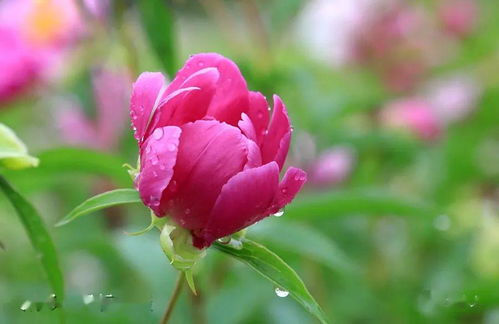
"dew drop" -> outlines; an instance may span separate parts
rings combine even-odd
[[[279,217],[283,216],[284,212],[284,209],[282,209],[272,215],[276,216],[274,217]]]
[[[154,155],[151,157],[151,164],[153,165],[157,165],[159,163],[159,159],[158,156]]]
[[[176,145],[172,144],[168,144],[167,149],[172,152],[175,151],[176,147]]]
[[[160,140],[163,136],[163,129],[161,128],[156,128],[153,133],[153,138],[157,140]]]
[[[149,146],[147,146],[145,150],[145,153],[148,154],[151,152],[151,147]]]
[[[276,289],[275,287],[275,292],[277,296],[283,298],[288,296],[289,295],[289,291],[282,289],[278,287]]]
[[[230,236],[226,236],[226,237],[219,238],[217,241],[222,244],[229,244],[231,240],[231,237]]]
[[[93,303],[95,300],[95,296],[92,294],[86,294],[88,295],[83,295],[83,303],[86,305]]]
[[[20,305],[20,310],[23,311],[24,311],[28,310],[31,306],[32,302],[30,300],[26,300],[26,302],[25,300],[21,306]]]
[[[288,188],[282,188],[281,191],[283,194],[286,194],[288,190],[286,189]]]
[[[204,62],[203,61],[199,61],[198,64],[199,67],[203,67],[204,66]]]
[[[473,308],[474,307],[478,304],[479,299],[477,295],[474,295],[474,296],[473,300],[469,303],[469,307]]]
[[[257,116],[259,119],[263,118],[263,113],[262,112],[258,112]]]
[[[237,250],[241,250],[243,247],[243,243],[241,241],[231,238],[229,242],[228,243],[229,246]]]
[[[189,215],[191,212],[192,211],[188,208],[186,209],[185,209],[184,213],[185,215]]]

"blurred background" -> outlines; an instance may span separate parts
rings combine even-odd
[[[115,207],[55,229],[54,224],[80,202],[99,192],[132,185],[123,163],[136,164],[137,150],[129,125],[128,104],[131,85],[141,71],[163,71],[171,80],[188,56],[200,52],[218,52],[237,62],[251,90],[259,90],[268,97],[277,92],[286,103],[294,127],[293,140],[287,164],[304,168],[310,177],[304,189],[281,217],[270,217],[249,229],[248,236],[266,245],[296,269],[333,323],[499,323],[499,22],[499,1],[492,0],[190,0],[0,0],[0,121],[15,130],[42,164],[36,169],[3,172],[7,179],[38,208],[55,242],[66,281],[65,317],[68,323],[157,323],[170,296],[176,275],[163,254],[155,231],[136,237],[125,235],[148,226],[149,214],[143,206]],[[212,249],[196,270],[199,297],[184,290],[172,323],[316,323],[291,297],[277,297],[273,286],[251,270]],[[0,323],[55,323],[59,316],[46,305],[51,292],[41,266],[20,221],[4,197],[0,195]]]

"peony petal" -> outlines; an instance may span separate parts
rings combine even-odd
[[[145,131],[150,119],[153,110],[158,98],[159,98],[161,90],[165,85],[165,78],[160,72],[143,72],[133,85],[131,100],[130,110],[132,125],[134,129],[134,137],[141,143],[145,134]]]
[[[269,106],[267,101],[265,97],[261,93],[257,92],[249,92],[249,106],[248,115],[252,121],[255,130],[256,136],[256,141],[258,145],[261,145],[267,129],[269,122]]]
[[[207,247],[215,240],[238,231],[254,223],[268,215],[267,211],[273,200],[278,188],[279,174],[278,166],[276,162],[271,162],[260,167],[246,170],[239,173],[233,177],[224,185],[211,213],[209,220],[204,229],[200,231],[193,231],[193,243],[196,247],[201,248]]]
[[[247,143],[248,153],[247,163],[245,164],[244,169],[250,168],[254,168],[258,167],[262,165],[261,151],[260,148],[254,141],[247,139]]]
[[[276,95],[274,95],[274,108],[271,122],[267,133],[265,136],[262,146],[262,155],[263,163],[267,163],[275,160],[279,165],[279,169],[281,170],[284,164],[287,153],[289,149],[291,128],[290,123],[285,106],[280,98]]]
[[[241,130],[244,135],[251,140],[255,141],[256,143],[256,136],[255,129],[251,120],[245,113],[242,113],[241,118],[242,119],[238,122],[238,126]]]
[[[307,174],[303,170],[294,167],[290,167],[285,174],[282,180],[279,185],[279,190],[277,191],[271,206],[267,212],[269,214],[277,213],[281,209],[291,202],[307,180]]]
[[[246,83],[235,63],[228,59],[216,53],[204,53],[198,54],[191,57],[177,75],[166,91],[166,95],[182,87],[184,82],[193,74],[203,69],[211,67],[216,68],[220,75],[216,85],[215,93],[209,104],[207,115],[216,119],[230,124],[236,126],[242,113],[248,111],[248,91]]]
[[[233,176],[242,170],[247,161],[248,151],[246,140],[238,128],[213,120],[201,120],[181,126],[182,132],[173,181],[164,193],[162,200],[162,205],[169,206],[172,217],[182,226],[189,229],[197,229],[203,226],[223,185]]]
[[[147,138],[143,145],[144,149],[141,155],[141,169],[136,181],[136,186],[145,205],[151,208],[157,216],[165,216],[160,204],[161,197],[163,192],[170,182],[173,175],[173,170],[177,157],[178,148],[181,131],[180,127],[170,126],[161,128],[157,128],[150,137]]]

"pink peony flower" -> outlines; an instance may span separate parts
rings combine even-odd
[[[33,85],[49,79],[49,75],[54,73],[55,68],[59,66],[65,47],[81,33],[82,25],[75,2],[71,0],[5,0],[0,2],[0,69],[1,73],[0,80],[0,103],[12,100],[18,95]]]
[[[478,8],[475,0],[445,0],[439,9],[439,16],[446,30],[450,33],[460,37],[468,36],[473,30],[476,24],[478,13]]]
[[[193,245],[200,249],[210,246],[213,241],[236,232],[278,211],[292,200],[306,180],[306,173],[300,169],[290,167],[279,183],[279,176],[288,152],[292,130],[285,106],[278,96],[274,96],[274,107],[270,123],[268,104],[264,96],[257,92],[248,91],[246,83],[239,70],[233,62],[215,53],[193,55],[170,84],[166,85],[164,76],[160,73],[143,72],[134,84],[131,102],[131,118],[140,153],[140,172],[135,180],[135,184],[145,205],[152,209],[159,218],[168,214],[179,226],[190,231]]]
[[[60,112],[58,118],[58,123],[63,137],[65,141],[73,145],[80,145],[105,150],[110,150],[116,147],[122,133],[126,126],[127,113],[124,108],[129,97],[129,87],[130,83],[129,78],[126,73],[112,71],[103,69],[96,72],[93,77],[93,86],[96,110],[96,116],[95,120],[89,119],[85,114],[83,109],[74,103],[64,103],[65,109]]]
[[[381,118],[382,122],[389,127],[400,129],[405,129],[412,133],[421,139],[427,141],[432,141],[438,138],[441,134],[443,126],[430,103],[425,100],[418,98],[406,98],[390,103],[381,111]]]
[[[9,101],[20,93],[21,93],[31,86],[35,80],[39,78],[41,63],[40,59],[19,37],[19,35],[14,29],[0,27],[0,103]]]
[[[480,95],[481,90],[476,81],[469,77],[463,76],[455,76],[441,79],[430,82],[427,86],[426,96],[431,104],[435,113],[444,124],[447,124],[461,120],[471,113],[475,108]]]
[[[310,171],[309,182],[321,187],[333,185],[343,182],[351,172],[354,161],[354,156],[352,150],[346,147],[335,147],[321,153],[309,169]]]

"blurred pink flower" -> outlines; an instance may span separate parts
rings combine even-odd
[[[322,187],[331,186],[342,182],[350,175],[354,162],[354,155],[352,150],[346,147],[333,147],[322,153],[319,156],[308,169],[310,184]]]
[[[381,122],[385,125],[389,127],[408,131],[424,141],[433,141],[439,138],[442,132],[443,125],[441,123],[432,106],[427,100],[420,98],[406,98],[389,103],[381,112]]]
[[[110,0],[83,0],[86,9],[96,18],[102,20],[104,20],[110,6]]]
[[[41,62],[40,58],[26,45],[15,30],[0,26],[0,103],[8,101],[31,86],[35,80],[39,78],[40,74]]]
[[[470,112],[476,108],[477,101],[481,91],[477,83],[471,78],[463,76],[456,76],[433,81],[428,84],[427,87],[426,96],[431,104],[435,113],[443,123],[448,124],[465,118]]]
[[[126,108],[129,97],[129,89],[131,82],[128,76],[123,72],[113,72],[109,70],[102,69],[95,73],[93,79],[93,86],[96,110],[96,116],[95,120],[90,120],[85,114],[83,109],[76,104],[65,103],[65,108],[59,112],[58,123],[64,140],[70,144],[90,147],[105,150],[115,149],[124,130],[127,126],[128,112]]]
[[[473,30],[476,24],[478,16],[478,7],[475,0],[444,0],[439,9],[439,16],[446,30],[451,33],[459,37],[463,37],[469,35]]]
[[[45,81],[59,63],[64,47],[77,37],[82,26],[74,0],[5,0],[0,3],[0,69],[1,73],[0,80],[0,103],[10,101],[27,89],[41,81]]]
[[[419,82],[429,69],[442,54],[442,42],[435,41],[439,36],[429,18],[427,12],[417,7],[411,6],[400,1],[394,1],[384,6],[379,6],[372,10],[370,14],[359,26],[354,34],[353,48],[352,52],[354,61],[371,67],[381,78],[390,90],[397,91],[407,91],[413,88]]]

